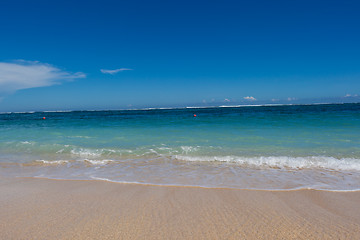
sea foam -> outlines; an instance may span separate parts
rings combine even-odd
[[[194,156],[174,155],[173,159],[188,161],[211,162],[220,162],[235,163],[240,165],[244,165],[256,167],[285,168],[294,169],[307,169],[320,168],[332,170],[344,170],[349,171],[351,170],[360,171],[360,159],[352,158],[344,158],[338,159],[333,157],[319,156],[298,157],[278,156],[245,157],[233,156]]]

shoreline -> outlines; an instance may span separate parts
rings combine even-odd
[[[34,178],[2,178],[0,180],[0,234],[0,239],[110,239],[118,238],[133,239],[278,239],[354,239],[360,235],[360,192],[333,192],[314,190],[268,191],[256,190],[240,190],[236,189],[146,185],[138,184],[115,183],[98,180],[58,180]]]
[[[339,190],[323,189],[319,189],[303,187],[287,189],[265,189],[247,188],[225,187],[209,187],[205,186],[187,185],[166,184],[144,183],[138,182],[114,181],[106,179],[97,178],[91,179],[62,179],[58,178],[38,177],[15,177],[15,179],[38,179],[60,181],[97,181],[115,184],[134,185],[146,186],[163,187],[169,187],[189,188],[212,189],[217,189],[247,191],[253,191],[276,192],[280,192],[303,191],[317,191],[324,192],[345,193],[360,192],[360,188],[352,190]]]

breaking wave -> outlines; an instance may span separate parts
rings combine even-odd
[[[350,170],[360,171],[360,159],[352,158],[344,158],[338,159],[333,157],[319,156],[298,157],[278,156],[270,156],[250,157],[228,156],[221,156],[223,157],[215,156],[185,156],[177,155],[172,158],[179,160],[187,161],[210,162],[225,162],[238,164],[247,166],[252,167],[263,167],[278,168],[301,169],[312,169],[321,168],[331,170],[339,170],[352,171]]]

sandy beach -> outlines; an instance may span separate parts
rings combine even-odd
[[[101,181],[78,181],[25,178],[0,178],[0,239],[357,239],[360,235],[360,192],[332,192],[308,190],[284,191],[265,191],[184,187],[172,187],[113,183]]]

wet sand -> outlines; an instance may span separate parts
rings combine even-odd
[[[0,178],[0,239],[360,239],[360,192],[332,192],[308,190],[284,191],[267,191],[224,189],[213,189],[189,187],[173,187],[112,183],[100,181],[77,181],[24,178]]]

